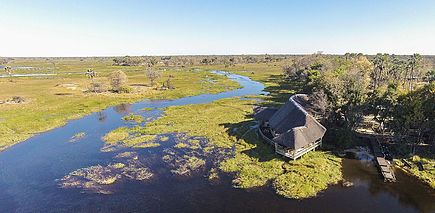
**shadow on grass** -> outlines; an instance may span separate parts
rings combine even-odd
[[[291,82],[282,75],[271,75],[265,82],[266,85],[270,85],[265,88],[265,91],[269,92],[269,95],[264,98],[266,102],[260,106],[279,106],[287,102],[290,97],[294,94],[307,92],[309,88],[306,86],[306,82],[302,81],[291,81]]]
[[[228,123],[222,124],[227,130],[227,134],[228,134],[237,138],[237,140],[244,140],[247,144],[239,143],[243,148],[243,151],[240,152],[249,156],[256,159],[260,162],[270,161],[275,158],[280,157],[274,153],[273,147],[265,143],[257,134],[257,129],[253,126],[257,125],[255,121],[251,120],[241,122],[237,123]]]
[[[246,120],[238,123],[228,123],[220,124],[227,129],[227,134],[235,137],[239,140],[244,140],[246,144],[241,143],[240,146],[245,146],[241,152],[242,153],[256,159],[260,162],[270,161],[277,158],[289,160],[288,159],[276,154],[273,147],[261,138],[258,134],[258,129],[256,128],[258,124],[254,119],[252,114],[246,116]],[[264,107],[278,107],[284,104],[293,94],[302,93],[307,90],[306,83],[301,81],[295,81],[290,83],[289,81],[285,79],[283,75],[271,75],[267,80],[263,82],[266,86],[265,91],[269,93],[269,95],[261,98],[265,101],[251,105],[253,107],[257,106]]]

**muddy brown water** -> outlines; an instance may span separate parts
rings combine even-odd
[[[108,132],[121,126],[132,125],[123,121],[122,117],[131,112],[153,119],[162,115],[161,108],[178,105],[206,103],[223,98],[260,94],[264,88],[262,84],[241,76],[229,74],[228,77],[240,83],[244,88],[217,94],[201,95],[173,100],[145,101],[130,105],[124,104],[68,122],[65,126],[37,135],[0,153],[0,212],[395,212],[435,212],[435,192],[417,180],[399,171],[396,175],[399,182],[386,184],[381,179],[373,164],[349,159],[343,159],[343,177],[355,185],[346,187],[341,184],[331,186],[316,197],[302,200],[287,199],[275,194],[270,186],[248,190],[232,188],[230,174],[220,174],[219,181],[208,181],[206,170],[199,170],[186,177],[174,174],[162,158],[166,150],[173,146],[176,140],[176,134],[167,134],[169,141],[162,142],[160,147],[141,149],[133,149],[121,148],[113,152],[101,152],[100,150],[104,145],[100,138]],[[77,188],[61,188],[58,180],[71,172],[78,169],[96,165],[108,165],[117,161],[114,156],[125,151],[133,151],[137,153],[141,164],[145,165],[155,174],[149,181],[139,181],[120,178],[115,184],[104,186],[112,194],[102,194]],[[73,143],[69,142],[72,136],[79,132],[86,132],[85,137]],[[152,111],[140,111],[146,107],[152,107]],[[208,163],[213,163],[213,159],[207,159]]]

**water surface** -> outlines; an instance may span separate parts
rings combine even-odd
[[[200,171],[188,177],[181,177],[170,172],[169,166],[162,161],[162,155],[174,145],[177,135],[168,133],[169,141],[161,143],[160,147],[141,149],[120,149],[113,152],[101,152],[100,150],[104,145],[100,138],[111,130],[128,124],[121,118],[130,112],[142,115],[146,118],[154,119],[162,115],[161,107],[206,103],[224,98],[248,95],[255,95],[263,93],[264,86],[243,76],[226,74],[232,79],[240,83],[244,88],[217,94],[208,94],[171,100],[151,101],[147,100],[133,104],[122,104],[69,122],[64,126],[35,136],[0,153],[0,212],[205,212],[374,212],[435,212],[435,194],[428,187],[410,177],[398,172],[398,183],[384,184],[373,165],[353,160],[343,160],[344,179],[354,183],[353,187],[345,187],[340,184],[332,186],[315,198],[300,200],[287,199],[276,195],[270,187],[247,190],[231,188],[231,176],[223,174],[218,182],[210,182],[204,172]],[[71,188],[66,189],[59,186],[59,180],[70,172],[78,169],[96,165],[109,165],[115,161],[115,155],[124,151],[135,151],[139,157],[140,164],[149,167],[155,176],[149,181],[139,181],[124,179],[106,187],[112,194],[103,194]],[[86,132],[86,137],[74,143],[69,142],[72,136],[79,132]],[[141,111],[147,107],[154,109],[149,111]],[[207,163],[213,163],[213,159],[209,159]]]

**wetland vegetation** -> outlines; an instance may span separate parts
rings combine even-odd
[[[21,97],[27,101],[16,104],[0,104],[1,113],[0,118],[0,150],[22,141],[34,135],[65,124],[69,119],[76,119],[92,112],[99,111],[110,106],[123,103],[130,103],[145,99],[170,99],[201,94],[220,92],[240,87],[236,83],[222,76],[216,75],[204,70],[197,70],[174,68],[160,71],[162,75],[161,81],[172,75],[172,83],[176,88],[169,90],[162,90],[155,86],[150,86],[145,74],[145,69],[141,67],[122,67],[112,66],[111,60],[89,58],[84,60],[60,59],[52,59],[48,60],[40,59],[18,59],[10,61],[10,65],[32,66],[32,70],[13,70],[17,73],[48,72],[56,73],[56,76],[44,77],[26,77],[0,78],[0,100],[8,100],[14,97]],[[129,78],[128,86],[132,88],[132,92],[122,94],[106,92],[99,93],[87,92],[91,82],[84,74],[89,67],[96,71],[98,75],[91,81],[100,82],[105,82],[110,73],[117,70],[123,70]],[[56,70],[52,69],[51,60],[56,64]]]
[[[115,193],[116,184],[125,180],[132,180],[152,183],[157,170],[151,166],[143,152],[148,153],[173,175],[185,178],[192,178],[200,174],[212,184],[229,176],[232,187],[247,190],[270,188],[279,196],[294,199],[305,199],[315,197],[332,186],[346,182],[343,172],[343,159],[336,154],[347,148],[364,145],[357,136],[363,129],[373,134],[394,135],[401,139],[388,144],[397,152],[397,165],[408,173],[414,175],[434,189],[432,147],[429,139],[433,137],[433,130],[427,129],[433,122],[430,112],[433,101],[433,80],[425,72],[430,69],[431,63],[419,65],[421,81],[408,81],[406,65],[399,74],[388,71],[379,71],[379,60],[386,60],[382,66],[396,71],[395,57],[386,55],[368,56],[353,54],[342,56],[315,54],[306,56],[277,56],[167,57],[132,57],[71,60],[73,59],[50,59],[56,62],[56,75],[51,77],[17,77],[1,78],[2,99],[18,96],[26,100],[16,104],[0,104],[2,112],[0,123],[2,137],[0,144],[3,149],[39,133],[63,125],[68,121],[116,104],[131,103],[141,100],[173,99],[204,94],[214,94],[239,88],[239,84],[229,79],[223,74],[212,73],[211,70],[222,70],[248,77],[265,85],[266,95],[254,94],[220,99],[209,103],[192,104],[186,103],[162,108],[145,104],[133,110],[126,104],[114,108],[121,116],[122,123],[99,137],[105,144],[99,149],[103,153],[114,153],[110,163],[93,165],[73,170],[57,180],[61,188],[77,189],[86,192],[109,194]],[[273,148],[259,138],[256,131],[257,124],[252,115],[254,106],[278,106],[286,102],[292,94],[301,92],[310,94],[312,111],[328,128],[328,134],[322,150],[312,151],[296,161],[291,161],[277,155]],[[420,127],[421,136],[415,141],[415,132],[404,132],[395,126],[396,118],[412,126],[417,122],[423,123]],[[36,59],[15,59],[12,63],[35,67],[33,71],[42,72],[47,64]],[[76,132],[68,141],[77,142],[90,137],[86,132]],[[422,104],[407,106],[409,97],[416,98]],[[412,108],[407,115],[396,113],[404,108]],[[400,162],[407,157],[413,166],[409,167]],[[412,62],[414,56],[404,57],[399,60]],[[395,82],[389,82],[390,75],[399,75]],[[423,163],[424,171],[420,170],[416,163]],[[10,85],[24,85],[18,89],[13,89]],[[414,116],[417,111],[423,114],[419,117]],[[70,74],[79,69],[79,74]],[[414,154],[423,155],[417,158]]]

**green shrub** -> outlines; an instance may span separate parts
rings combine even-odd
[[[133,89],[131,87],[127,86],[121,86],[123,87],[119,87],[118,92],[119,93],[132,93]]]

